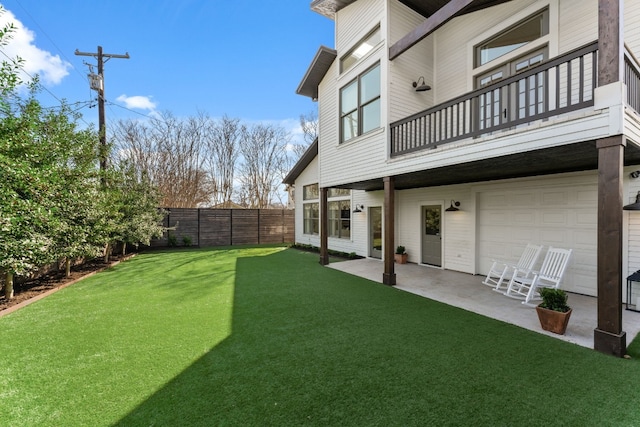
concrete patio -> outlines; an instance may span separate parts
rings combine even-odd
[[[594,331],[597,325],[597,299],[593,297],[569,293],[568,304],[572,307],[573,312],[565,335],[559,335],[542,330],[534,308],[524,305],[518,300],[506,297],[481,283],[485,277],[409,263],[410,264],[395,264],[396,280],[396,288],[486,316],[513,324],[533,331],[593,349]],[[381,283],[384,266],[382,261],[374,259],[361,259],[331,263],[328,267]],[[640,330],[640,313],[623,309],[623,329],[627,334],[627,345],[632,341]]]

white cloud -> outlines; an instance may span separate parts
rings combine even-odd
[[[10,34],[11,38],[6,46],[2,46],[1,51],[7,56],[1,59],[21,57],[24,61],[23,70],[31,76],[39,75],[41,83],[47,85],[55,85],[60,83],[64,77],[68,75],[71,64],[63,60],[59,56],[38,48],[35,44],[35,34],[27,28],[19,21],[15,17],[10,11],[6,10],[0,16],[0,26],[3,26],[12,21],[15,30]],[[23,78],[29,80],[28,75]]]
[[[151,100],[151,97],[145,96],[127,96],[124,94],[115,99],[124,104],[125,104],[126,108],[133,109],[140,109],[145,110],[154,111],[156,107],[156,103]]]

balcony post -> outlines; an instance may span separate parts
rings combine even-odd
[[[613,135],[597,141],[598,159],[598,220],[597,243],[597,288],[598,300],[597,327],[594,331],[594,348],[598,351],[620,357],[626,354],[626,334],[622,329],[622,243],[623,221],[623,164],[626,141],[624,135]],[[623,22],[622,2],[618,0],[598,0],[599,39],[598,70],[598,86],[620,84],[623,80],[624,65]]]
[[[383,177],[384,187],[384,263],[383,284],[394,286],[396,283],[396,275],[394,270],[394,266],[395,220],[394,216],[395,208],[395,177]]]

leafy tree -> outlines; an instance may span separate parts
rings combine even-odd
[[[149,245],[152,238],[161,236],[163,231],[162,222],[164,215],[158,208],[161,198],[160,193],[151,183],[146,173],[137,174],[133,166],[128,162],[121,162],[116,173],[118,180],[111,184],[117,186],[115,193],[120,197],[118,204],[121,229],[119,238],[123,244],[122,254],[125,254],[127,245],[136,245],[141,244]]]

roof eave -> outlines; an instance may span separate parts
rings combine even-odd
[[[284,179],[283,184],[294,185],[297,178],[318,155],[318,138],[316,138],[312,144],[308,148]]]
[[[345,7],[355,2],[357,0],[312,0],[310,8],[317,13],[326,17],[333,20],[335,19],[335,13]]]
[[[318,86],[331,66],[337,55],[337,51],[321,45],[317,52],[298,87],[296,91],[297,94],[310,97],[315,101],[318,97]]]

